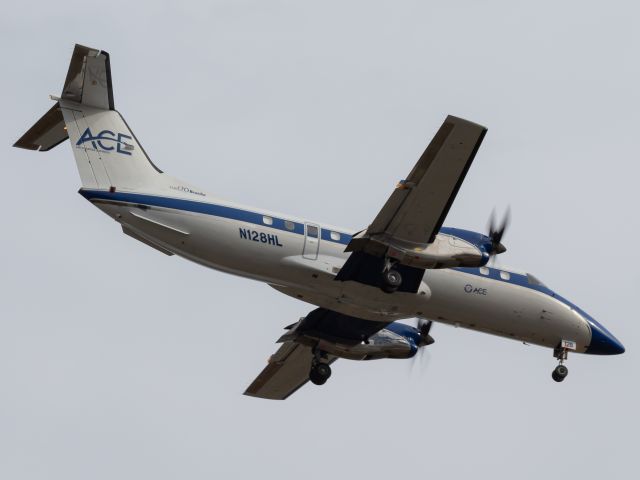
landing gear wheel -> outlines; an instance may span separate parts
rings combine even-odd
[[[327,382],[325,381],[328,379],[325,379],[319,376],[315,370],[311,370],[310,374],[309,375],[309,379],[313,384],[318,385],[322,385]]]
[[[324,377],[322,378],[328,379],[331,375],[332,373],[331,368],[328,364],[322,363],[318,363],[315,368],[315,369],[319,376]]]
[[[565,379],[568,374],[568,368],[565,366],[561,364],[562,365],[559,365],[553,370],[552,375],[553,380],[557,382],[561,382]]]
[[[382,273],[382,290],[386,293],[391,293],[397,290],[400,286],[402,282],[402,277],[398,270],[390,269]]]
[[[328,364],[324,363],[316,363],[311,369],[309,376],[310,381],[316,385],[323,385],[330,378],[331,374],[331,368]]]

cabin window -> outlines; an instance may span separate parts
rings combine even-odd
[[[263,216],[263,223],[267,225],[272,225],[273,223],[273,218],[268,216]]]
[[[501,271],[500,274],[501,279],[508,281],[511,277],[509,272],[503,271]]]
[[[313,225],[307,225],[307,236],[313,238],[318,238],[318,227]]]
[[[285,228],[288,230],[292,231],[295,229],[295,225],[294,222],[287,220],[285,220],[284,223]]]
[[[481,266],[479,270],[482,275],[489,275],[490,271],[488,267],[483,266],[482,268]]]
[[[332,231],[331,230],[330,235],[331,240],[335,241],[339,241],[340,239],[340,233]]]

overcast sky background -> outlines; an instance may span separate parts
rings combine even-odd
[[[638,10],[634,2],[344,1],[74,2],[9,2],[0,17],[3,164],[0,299],[0,478],[64,480],[262,478],[444,478],[541,479],[551,475],[591,479],[636,477],[640,394],[638,375],[638,186],[640,86]],[[110,51],[116,103],[157,166],[226,199],[359,230],[369,224],[399,179],[407,174],[447,114],[461,115],[490,129],[445,224],[484,232],[491,209],[512,206],[513,220],[501,261],[531,272],[597,318],[625,344],[628,353],[617,357],[570,355],[568,380],[558,385],[549,377],[556,362],[549,350],[437,324],[426,363],[410,373],[408,361],[339,362],[325,387],[307,386],[284,403],[248,398],[240,394],[264,366],[283,328],[313,308],[258,283],[209,270],[175,257],[167,257],[123,235],[117,225],[76,193],[80,183],[68,143],[45,155],[9,147],[52,104],[46,96],[61,92],[74,42]]]

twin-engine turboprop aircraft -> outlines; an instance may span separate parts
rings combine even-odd
[[[430,334],[432,322],[441,322],[551,348],[559,363],[551,376],[561,382],[569,372],[564,364],[569,351],[594,354],[621,354],[625,348],[612,334],[581,309],[548,288],[534,276],[486,266],[491,257],[506,251],[501,241],[507,223],[490,227],[488,235],[441,226],[486,133],[486,127],[449,115],[407,178],[400,182],[369,227],[357,232],[287,215],[229,203],[160,171],[150,159],[114,105],[109,57],[106,52],[76,45],[61,95],[45,115],[15,143],[16,147],[46,152],[69,138],[83,185],[79,193],[120,224],[124,233],[167,255],[177,255],[215,269],[266,282],[278,291],[319,307],[285,329],[282,344],[244,394],[265,398],[285,399],[308,381],[321,386],[331,376],[331,364],[338,358],[365,360],[388,358],[409,358],[434,341]],[[397,321],[417,317],[417,328]]]

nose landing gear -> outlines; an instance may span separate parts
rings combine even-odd
[[[552,375],[553,380],[557,382],[561,382],[567,377],[568,373],[568,368],[564,365],[564,361],[566,361],[568,356],[568,351],[576,349],[576,344],[572,341],[562,340],[559,346],[554,349],[554,357],[559,360],[559,365],[553,370]]]

